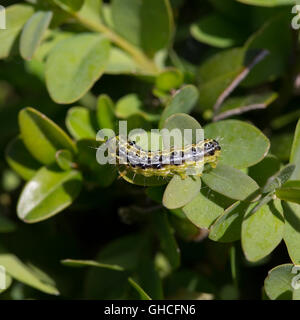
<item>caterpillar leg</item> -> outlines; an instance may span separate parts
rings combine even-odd
[[[187,178],[187,174],[185,173],[178,173],[182,180],[185,180]]]
[[[120,179],[125,176],[126,176],[127,172],[125,169],[124,171],[120,172],[122,171],[119,171],[119,175],[118,179]]]
[[[213,169],[216,168],[217,164],[217,161],[213,161],[215,162],[211,162],[210,164]]]

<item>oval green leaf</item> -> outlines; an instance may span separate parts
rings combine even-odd
[[[0,264],[5,268],[8,275],[17,280],[25,284],[43,292],[49,294],[54,295],[58,295],[60,294],[56,287],[53,285],[40,280],[35,274],[33,270],[23,263],[18,257],[13,254],[7,252],[1,248],[0,253]]]
[[[166,119],[163,130],[164,129],[170,130],[169,131],[171,135],[173,129],[179,129],[182,137],[182,141],[178,141],[178,146],[179,148],[187,144],[196,143],[203,139],[203,129],[201,132],[201,126],[197,120],[190,116],[186,114],[182,113],[178,113],[173,115]],[[185,129],[192,130],[192,141],[189,141],[190,137],[185,138],[184,135],[184,131]],[[173,145],[172,141],[169,141],[168,135],[165,136],[162,132],[163,139],[168,139],[165,143],[165,147],[169,145],[169,143],[172,147]],[[175,146],[176,148],[176,141],[174,141]],[[175,136],[177,136],[176,133]]]
[[[63,149],[69,150],[73,153],[75,153],[76,149],[75,145],[68,135],[51,120],[43,114],[32,108],[25,108],[19,112],[19,124],[21,133],[21,137],[26,147],[35,159],[44,164],[50,164],[55,162],[55,155],[58,150]]]
[[[209,228],[214,221],[223,213],[224,209],[217,203],[200,192],[193,200],[183,207],[183,211],[189,220],[199,228]]]
[[[258,129],[252,125],[238,120],[226,120],[210,124],[205,127],[205,138],[218,139],[222,148],[220,160],[220,163],[229,165],[238,168],[245,168],[253,165],[261,161],[267,154],[270,147],[270,143],[267,137]]]
[[[297,271],[293,273],[294,267],[292,264],[284,264],[275,267],[269,271],[264,283],[265,292],[271,300],[290,300],[293,298],[294,292],[299,291],[299,289],[296,290],[292,288],[293,279],[295,279],[297,275]]]
[[[24,59],[29,60],[33,58],[34,54],[38,47],[51,21],[53,14],[51,11],[38,11],[27,21],[22,31],[20,41],[20,54]]]
[[[173,21],[172,12],[169,0],[145,0],[141,1],[137,0],[114,0],[112,3],[112,18],[114,27],[117,32],[131,43],[141,48],[151,56],[157,51],[167,46],[171,38],[171,34],[173,29]]]
[[[244,173],[239,170],[223,164],[218,164],[216,168],[207,173],[204,173],[202,177],[203,181],[207,184],[209,188],[223,195],[232,199],[239,200],[244,200],[255,195],[259,188],[256,182]]]
[[[196,87],[192,85],[187,85],[181,89],[171,98],[162,114],[160,119],[159,126],[161,128],[165,126],[165,122],[167,118],[174,114],[179,113],[187,113],[191,112],[191,111],[195,105],[198,99],[199,95],[198,91]]]
[[[81,189],[82,181],[81,173],[75,170],[65,171],[60,171],[56,166],[51,168],[45,167],[41,168],[33,178],[25,186],[18,201],[17,212],[19,218],[28,223],[35,223],[49,218],[62,211],[71,204],[79,194]]]
[[[15,5],[9,6],[6,10],[6,29],[0,30],[0,44],[1,42],[0,51],[0,59],[8,57],[11,53],[14,47],[15,42],[23,26],[30,17],[35,12],[32,6],[20,4]]]
[[[94,129],[93,120],[93,116],[92,112],[88,109],[83,107],[72,107],[68,112],[66,119],[66,126],[73,137],[77,140],[88,138],[95,139],[96,137],[96,130]]]
[[[263,258],[270,254],[278,245],[282,240],[284,229],[284,220],[282,214],[283,212],[280,200],[276,200],[262,206],[255,212],[255,207],[245,215],[242,225],[242,246],[247,260],[254,262]]]
[[[187,176],[187,178],[183,179],[178,175],[175,175],[169,183],[164,193],[163,198],[163,204],[166,208],[171,209],[181,208],[187,204],[195,198],[199,192],[201,187],[201,179],[196,176]]]
[[[110,43],[105,37],[97,34],[87,33],[73,36],[58,43],[56,47],[51,51],[46,64],[46,79],[47,87],[52,98],[56,102],[61,104],[74,102],[81,98],[94,84],[104,72],[108,62],[110,49]]]
[[[97,104],[97,116],[98,124],[101,129],[110,129],[115,130],[115,124],[116,118],[114,112],[114,104],[110,97],[104,94],[99,96]]]
[[[155,84],[156,88],[163,91],[170,91],[170,90],[179,88],[182,84],[184,80],[184,77],[181,71],[177,69],[167,69],[169,70],[165,70],[158,75],[156,79]]]

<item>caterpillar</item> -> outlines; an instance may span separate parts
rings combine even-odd
[[[215,168],[221,152],[221,148],[218,142],[213,139],[206,139],[196,144],[192,144],[185,146],[181,149],[171,148],[170,150],[154,151],[146,151],[137,145],[135,141],[131,140],[124,140],[120,135],[109,140],[116,142],[116,147],[114,151],[110,153],[110,157],[115,157],[117,167],[125,166],[125,170],[121,172],[120,168],[119,170],[120,176],[125,176],[128,171],[148,177],[156,176],[161,177],[169,177],[178,174],[183,180],[193,171],[192,175],[201,176],[202,174],[204,164],[209,163],[212,168]]]

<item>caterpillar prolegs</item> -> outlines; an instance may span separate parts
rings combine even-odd
[[[116,147],[114,151],[110,152],[110,156],[116,158],[116,165],[118,166],[120,175],[123,176],[130,172],[148,177],[169,177],[178,174],[183,180],[189,175],[201,176],[204,165],[208,163],[212,168],[216,167],[217,162],[221,152],[221,148],[218,142],[212,139],[206,139],[196,144],[190,144],[180,149],[172,147],[168,150],[150,151],[145,151],[135,143],[135,141],[122,139],[119,135],[109,142],[116,142]],[[120,167],[124,167],[124,171],[121,171]]]

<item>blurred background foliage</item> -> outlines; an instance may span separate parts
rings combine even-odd
[[[293,264],[300,264],[300,115],[299,100],[300,88],[299,32],[291,27],[292,19],[298,18],[292,12],[293,0],[45,0],[1,1],[6,10],[7,30],[0,30],[0,262],[7,269],[7,289],[0,294],[1,299],[300,299],[299,291],[291,287]],[[217,168],[206,172],[201,179],[182,180],[176,176],[171,181],[129,176],[117,180],[117,169],[96,163],[96,132],[102,128],[117,129],[118,120],[128,120],[128,129],[141,128],[205,128],[205,137],[218,139],[222,147],[222,156]]]

